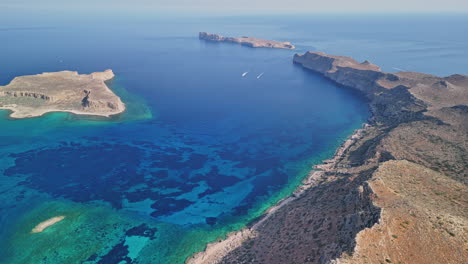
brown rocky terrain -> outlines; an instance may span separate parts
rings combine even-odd
[[[68,71],[45,73],[34,75],[17,77],[5,86],[0,86],[0,109],[12,110],[11,118],[20,118],[37,117],[49,112],[69,112],[81,115],[109,116],[121,113],[125,110],[125,106],[121,99],[110,90],[105,83],[114,77],[112,70],[107,70],[103,72],[97,72],[87,75],[81,75],[76,72]]]
[[[288,42],[284,42],[269,40],[259,39],[251,37],[226,37],[216,34],[209,33],[205,32],[199,32],[199,39],[208,41],[217,42],[222,42],[237,43],[246,46],[254,48],[268,48],[291,49],[295,49],[295,46]]]
[[[372,199],[376,206],[383,208],[379,223],[359,233],[357,237],[357,245],[352,256],[344,256],[339,263],[442,263],[450,264],[465,263],[468,257],[467,232],[468,221],[466,215],[467,190],[465,185],[444,175],[417,164],[402,160],[396,160],[383,163],[374,174],[369,184],[373,192]]]
[[[294,62],[327,78],[346,88],[359,90],[368,98],[372,116],[367,125],[346,141],[333,160],[326,161],[316,169],[295,194],[279,203],[277,207],[241,232],[249,235],[230,234],[225,242],[209,245],[206,251],[193,256],[188,263],[401,263],[466,263],[468,259],[467,223],[468,213],[467,207],[468,197],[467,180],[468,156],[468,76],[458,75],[443,77],[410,72],[388,73],[367,61],[360,63],[350,58],[314,52],[308,52],[302,55],[294,55]]]

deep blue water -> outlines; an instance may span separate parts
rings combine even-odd
[[[127,113],[110,121],[56,113],[29,120],[9,120],[5,111],[0,112],[0,197],[4,202],[0,208],[1,243],[0,262],[17,263],[114,263],[131,263],[179,263],[194,251],[202,249],[205,243],[243,226],[277,200],[289,194],[307,174],[311,166],[330,156],[345,137],[365,122],[369,115],[365,100],[358,94],[292,64],[294,52],[316,50],[370,60],[388,71],[412,70],[441,75],[466,72],[467,35],[454,33],[468,29],[465,17],[348,17],[276,16],[254,17],[176,17],[142,14],[133,17],[128,15],[54,16],[33,14],[26,16],[8,14],[0,18],[0,85],[5,85],[15,76],[70,69],[86,73],[112,68],[118,77],[109,84],[123,99],[129,108]],[[236,45],[206,43],[198,40],[198,31],[216,32],[228,35],[247,35],[294,42],[298,51],[247,48]],[[56,215],[65,215],[66,219],[40,234],[28,234],[33,225]]]

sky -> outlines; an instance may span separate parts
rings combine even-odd
[[[223,13],[236,12],[271,12],[280,13],[285,12],[289,13],[293,12],[310,13],[433,13],[452,12],[463,13],[468,12],[468,0],[77,0],[70,1],[64,0],[0,0],[0,9],[12,8],[17,9],[52,10],[87,10],[91,9],[98,10],[103,9],[112,10],[116,9],[125,10],[148,10],[163,11],[167,10],[188,12],[192,11],[199,12],[219,12]]]

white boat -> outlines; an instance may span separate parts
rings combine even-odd
[[[248,73],[249,72],[244,72],[242,75],[242,77],[245,77]]]
[[[261,74],[257,76],[257,79],[259,79],[263,76],[264,72],[261,73]]]

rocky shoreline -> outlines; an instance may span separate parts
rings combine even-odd
[[[0,109],[11,111],[10,117],[18,119],[36,117],[38,117],[50,112],[67,112],[79,115],[88,115],[108,117],[119,114],[125,111],[125,105],[118,96],[114,94],[105,82],[114,78],[114,74],[111,69],[103,72],[97,72],[87,75],[69,71],[46,73],[35,75],[17,77],[5,86],[0,86]]]
[[[468,258],[468,252],[462,248],[467,237],[464,231],[468,226],[465,203],[468,196],[466,185],[468,163],[466,159],[468,136],[464,131],[468,131],[468,76],[456,74],[446,77],[411,72],[385,73],[377,66],[367,61],[360,63],[349,57],[335,56],[317,52],[294,55],[294,63],[320,74],[342,86],[360,91],[368,98],[372,116],[368,125],[357,131],[338,149],[334,158],[319,165],[295,192],[270,209],[253,225],[241,231],[230,234],[227,239],[212,243],[205,250],[188,259],[187,263],[364,263],[429,263],[459,263]],[[429,253],[419,249],[431,246],[439,251]],[[384,248],[375,247],[380,241],[386,241]],[[438,204],[443,204],[451,210],[440,210]],[[421,175],[417,183],[413,182],[415,175]],[[406,186],[415,185],[409,194]],[[404,203],[398,200],[405,193]],[[442,192],[440,182],[446,182]],[[446,223],[436,222],[443,218]]]
[[[241,230],[228,234],[224,240],[220,240],[208,244],[205,250],[197,253],[190,257],[186,262],[188,264],[213,264],[218,263],[231,251],[240,246],[246,241],[257,236],[258,234],[257,229],[266,221],[278,210],[305,193],[305,191],[326,181],[326,172],[330,172],[336,166],[338,161],[344,158],[348,149],[355,143],[363,137],[370,125],[364,123],[363,128],[355,130],[352,135],[345,140],[336,151],[332,159],[324,160],[322,164],[316,165],[307,177],[302,182],[291,195],[280,200],[274,206],[269,208],[258,220]]]

